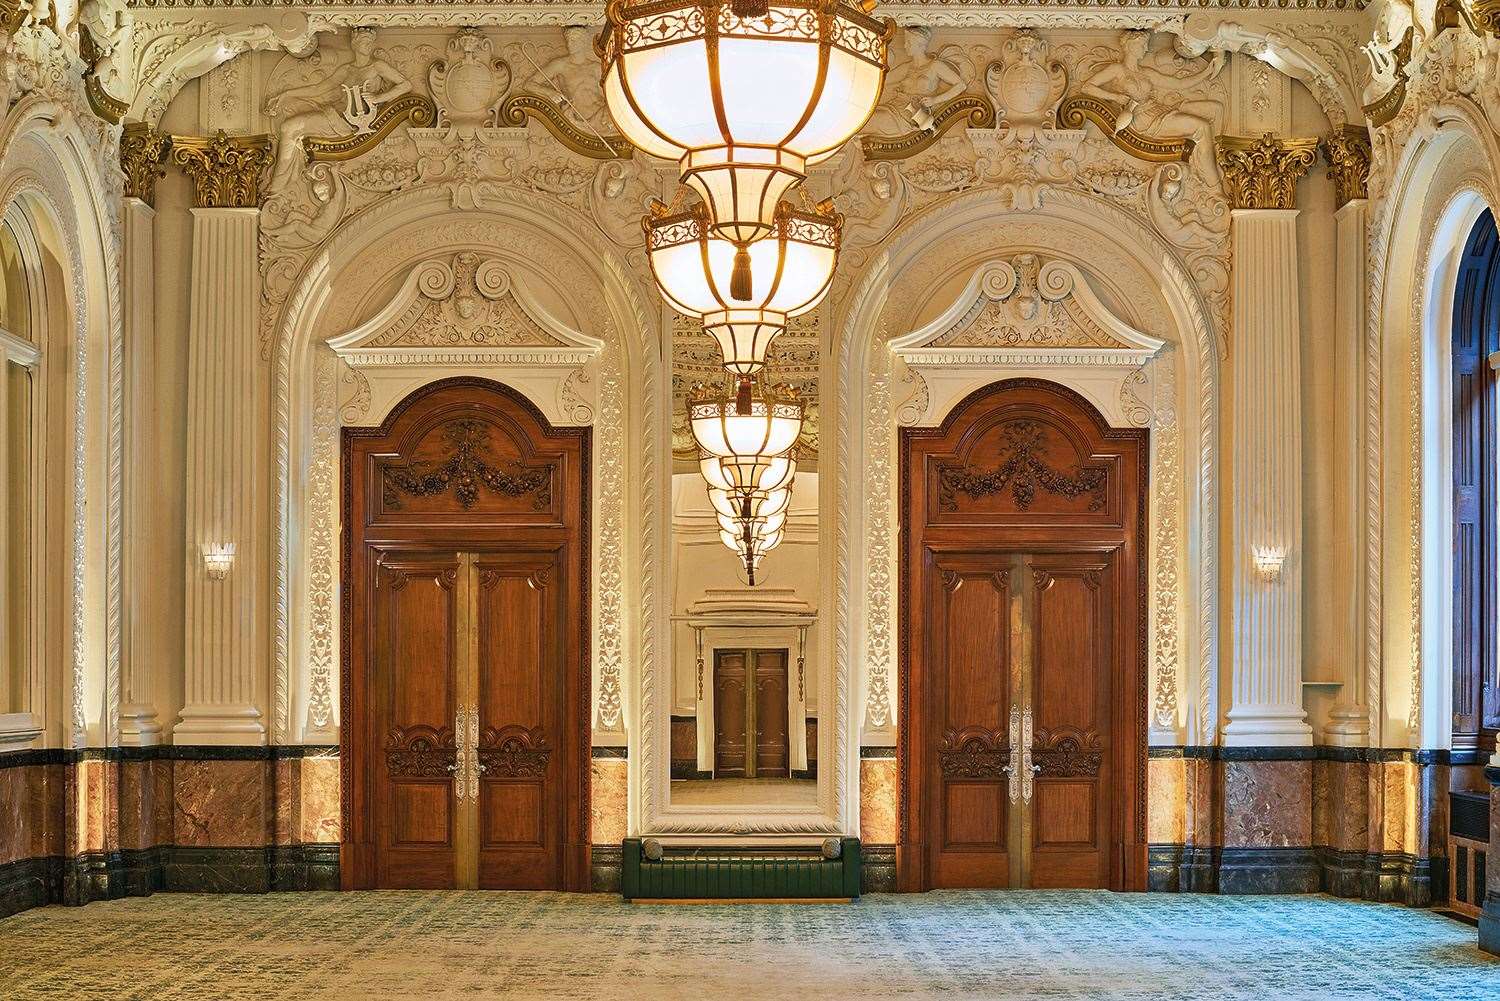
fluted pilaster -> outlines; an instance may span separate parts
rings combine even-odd
[[[124,466],[124,484],[130,529],[124,538],[124,566],[126,599],[129,604],[121,675],[120,742],[130,747],[159,744],[162,728],[154,698],[154,674],[159,666],[160,650],[155,631],[160,618],[154,601],[157,590],[154,582],[160,571],[153,554],[161,551],[155,493],[156,471],[145,461],[158,450],[155,415],[156,394],[152,379],[155,344],[154,210],[142,196],[127,196],[123,212],[123,274],[129,450],[130,460]]]
[[[1335,564],[1350,568],[1346,582],[1332,595],[1340,649],[1345,650],[1340,697],[1330,714],[1324,741],[1335,746],[1367,746],[1371,734],[1370,703],[1366,695],[1368,666],[1364,663],[1364,576],[1352,568],[1362,566],[1365,514],[1363,433],[1367,202],[1362,195],[1345,201],[1336,214],[1336,276],[1334,370],[1334,445],[1337,464],[1333,471],[1336,509],[1334,548]],[[1336,182],[1341,196],[1349,190],[1364,191],[1362,177],[1348,182]]]
[[[175,732],[180,743],[264,744],[267,732],[260,706],[266,660],[261,622],[267,616],[265,570],[257,542],[262,522],[264,458],[257,455],[257,431],[266,421],[257,345],[259,296],[256,257],[259,210],[252,208],[195,208],[190,323],[187,480],[188,575],[186,584],[185,705]],[[233,562],[223,573],[210,567],[204,553],[233,546]]]

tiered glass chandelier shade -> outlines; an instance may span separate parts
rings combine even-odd
[[[702,195],[719,236],[742,246],[763,237],[774,226],[776,209],[785,194],[806,177],[808,167],[831,156],[866,123],[879,99],[895,24],[869,16],[873,3],[854,4],[837,0],[613,0],[606,7],[607,25],[596,46],[603,63],[603,90],[614,122],[634,145],[650,154],[679,161],[683,180]]]
[[[706,331],[720,346],[725,368],[745,381],[763,368],[771,342],[784,330],[788,320],[812,310],[827,296],[837,261],[843,218],[827,203],[805,212],[784,201],[778,208],[770,235],[742,249],[715,235],[703,206],[673,214],[658,202],[644,222],[648,253],[655,278],[665,298],[679,313],[701,317]]]
[[[692,399],[687,406],[691,432],[701,451],[717,459],[720,474],[731,489],[741,491],[766,489],[766,481],[775,477],[780,464],[777,460],[785,458],[800,436],[803,418],[803,406],[800,401],[762,397],[752,399],[746,407],[728,396]]]

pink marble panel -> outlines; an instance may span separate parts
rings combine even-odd
[[[274,831],[275,843],[281,845],[298,843],[301,839],[301,760],[284,758],[273,762],[274,782]]]
[[[174,843],[186,846],[250,847],[267,845],[275,828],[270,786],[270,767],[266,761],[212,761],[178,760],[173,762],[174,794]]]
[[[1218,822],[1218,812],[1215,806],[1215,785],[1218,773],[1214,762],[1198,758],[1184,758],[1185,805],[1184,818],[1184,843],[1200,846],[1212,846],[1220,844]]]
[[[898,812],[899,806],[897,761],[893,758],[866,758],[860,760],[860,834],[862,843],[869,845],[895,845],[898,834]]]
[[[1381,850],[1391,852],[1404,852],[1417,853],[1419,846],[1416,824],[1419,791],[1417,787],[1418,770],[1412,761],[1386,761],[1378,765],[1382,841]]]
[[[1167,758],[1149,758],[1147,770],[1148,785],[1147,792],[1148,819],[1147,826],[1147,841],[1156,844],[1184,844],[1186,828],[1187,792],[1187,761],[1181,757]]]
[[[119,848],[128,850],[149,848],[156,845],[155,801],[156,789],[154,774],[155,761],[139,761],[127,760],[119,763]]]
[[[31,798],[31,771],[41,772],[42,766],[18,766],[0,769],[0,865],[32,857],[32,848],[35,812]]]
[[[1229,847],[1298,847],[1312,845],[1312,761],[1226,761],[1224,765],[1224,846]]]
[[[341,782],[340,759],[336,757],[308,757],[300,760],[300,801],[301,821],[299,833],[300,840],[305,843],[338,843],[341,836]]]
[[[593,845],[619,844],[626,836],[628,828],[628,761],[618,758],[593,758],[591,762],[591,838]]]

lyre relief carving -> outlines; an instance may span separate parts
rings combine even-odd
[[[455,420],[442,427],[442,435],[453,451],[441,462],[414,462],[406,467],[386,467],[383,471],[383,499],[388,508],[401,508],[400,495],[423,497],[439,495],[452,490],[460,505],[467,511],[479,500],[481,486],[501,495],[516,497],[532,495],[534,510],[546,510],[551,504],[552,465],[533,467],[518,466],[512,471],[505,471],[487,461],[485,455],[488,451],[486,425],[476,420]]]
[[[384,748],[388,774],[393,777],[408,778],[447,778],[457,760],[457,748],[454,730],[449,727],[435,728],[423,725],[393,728],[387,735]]]
[[[1071,499],[1089,495],[1089,511],[1099,511],[1105,506],[1106,469],[1075,466],[1070,472],[1057,471],[1042,459],[1050,437],[1042,423],[1025,420],[1010,423],[1002,431],[1005,450],[1000,464],[995,469],[983,470],[967,466],[945,465],[939,467],[939,505],[942,511],[957,511],[959,493],[975,500],[1009,491],[1016,505],[1022,510],[1029,509],[1039,489],[1053,495]]]
[[[1101,770],[1103,754],[1100,737],[1096,730],[1082,731],[1069,727],[1061,727],[1054,731],[1039,728],[1030,755],[1037,768],[1036,773],[1041,778],[1068,778],[1097,777]]]
[[[545,774],[552,750],[541,728],[528,729],[514,724],[499,728],[488,727],[482,732],[478,752],[481,773],[488,778],[537,778]]]
[[[939,768],[945,778],[975,778],[1000,779],[1006,777],[1012,751],[1004,733],[979,727],[966,727],[960,730],[948,729],[938,749]]]

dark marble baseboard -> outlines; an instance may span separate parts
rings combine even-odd
[[[1209,893],[1216,892],[1220,848],[1170,844],[1149,845],[1148,854],[1148,891],[1153,892]]]
[[[591,887],[594,893],[620,893],[622,888],[623,850],[621,845],[591,845]]]
[[[861,893],[887,893],[896,891],[896,850],[894,846],[862,845],[860,849],[861,853]]]
[[[1318,851],[1323,877],[1323,890],[1333,895],[1385,902],[1400,903],[1415,907],[1427,907],[1438,901],[1447,900],[1447,866],[1442,859],[1422,858],[1403,852],[1370,853],[1323,848]]]
[[[674,780],[705,780],[713,778],[713,771],[698,770],[696,759],[691,760],[675,760],[670,763],[670,778]]]
[[[1319,848],[1224,848],[1155,843],[1148,849],[1148,889],[1153,892],[1193,892],[1237,894],[1325,892],[1336,896],[1426,907],[1445,898],[1447,870],[1441,859],[1421,858],[1401,852],[1370,853]]]
[[[1496,955],[1500,955],[1500,894],[1490,892],[1487,897],[1479,919],[1478,930],[1478,943],[1481,950]]]
[[[254,848],[168,846],[113,852],[94,852],[70,859],[55,857],[25,860],[0,867],[0,918],[37,906],[56,903],[78,906],[97,901],[149,895],[158,892],[247,893],[282,891],[336,890],[340,888],[339,849],[338,844],[305,844]]]
[[[1293,894],[1318,892],[1322,883],[1317,850],[1309,847],[1275,847],[1259,848],[1225,847],[1220,849],[1218,873],[1218,891],[1223,894],[1237,895],[1260,894]]]

